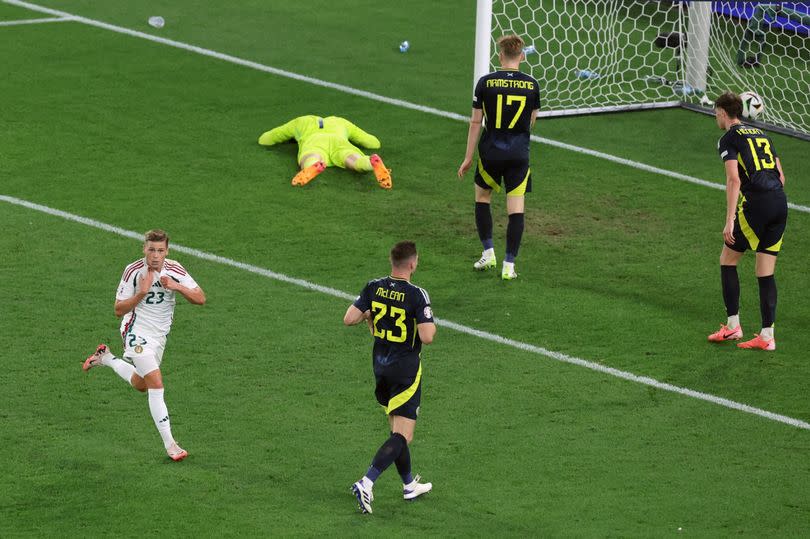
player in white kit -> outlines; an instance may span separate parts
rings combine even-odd
[[[201,305],[205,304],[205,294],[182,265],[175,261],[167,258],[169,239],[164,231],[156,229],[146,232],[143,250],[145,257],[126,266],[117,290],[115,305],[115,315],[122,317],[121,330],[124,350],[123,359],[115,357],[104,343],[97,346],[96,351],[85,360],[83,367],[85,371],[98,366],[108,366],[137,390],[148,393],[149,408],[156,426],[161,436],[168,455],[172,460],[179,461],[189,454],[176,443],[172,435],[168,411],[164,399],[164,389],[160,368],[167,336],[171,328],[177,292],[191,303]]]

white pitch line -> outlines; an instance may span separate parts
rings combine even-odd
[[[539,355],[561,362],[575,365],[615,377],[674,393],[697,399],[810,431],[810,423],[800,420],[706,393],[658,381],[652,378],[609,367],[587,360],[508,338],[443,319],[436,319],[437,325],[485,340]],[[293,277],[260,267],[173,243],[172,250],[205,260],[239,269],[275,280],[305,288],[348,301],[353,301],[356,296],[336,289]],[[19,206],[75,222],[131,239],[142,241],[142,234],[98,221],[10,196],[0,195],[0,201]]]
[[[58,17],[54,18],[49,18],[27,19],[16,20],[0,21],[0,26],[14,26],[19,25],[38,24],[54,22],[60,22],[71,21],[76,20],[72,17]]]
[[[390,97],[292,72],[189,44],[118,26],[19,0],[3,0],[5,3],[44,13],[70,18],[77,22],[177,48],[256,70],[330,89],[380,102],[445,118],[465,122],[469,120],[467,116]],[[648,172],[715,189],[724,190],[725,185],[656,167],[632,160],[554,140],[532,135],[531,139],[536,142],[595,157]],[[810,213],[810,207],[789,203],[788,207],[798,212]]]

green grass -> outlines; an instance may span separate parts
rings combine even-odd
[[[622,536],[698,535],[802,536],[810,514],[810,470],[802,458],[810,448],[808,431],[619,379],[441,328],[434,345],[426,347],[423,410],[412,451],[415,468],[436,490],[414,504],[400,502],[396,474],[388,471],[375,489],[374,516],[358,516],[347,488],[364,470],[387,431],[374,399],[367,332],[340,324],[347,301],[176,252],[208,294],[206,307],[179,304],[163,367],[175,435],[192,455],[178,466],[165,460],[144,399],[105,368],[82,374],[79,363],[101,341],[120,351],[112,302],[121,269],[140,254],[139,242],[5,203],[0,206],[1,342],[6,364],[0,457],[10,471],[0,479],[0,536],[239,535]],[[437,316],[517,340],[808,421],[810,309],[803,299],[810,215],[792,212],[779,269],[778,351],[766,355],[707,345],[705,336],[723,317],[717,266],[725,201],[724,193],[549,146],[533,145],[534,184],[515,283],[469,270],[479,248],[473,224],[471,182],[454,179],[467,136],[464,124],[277,77],[150,42],[74,23],[2,27],[0,95],[6,97],[0,139],[0,192],[136,231],[163,226],[177,243],[355,294],[367,280],[387,272],[386,251],[397,239],[415,238],[422,254],[415,282],[429,290]],[[434,4],[417,1],[405,11],[368,2],[356,17],[364,32],[348,32],[339,25],[353,17],[325,2],[294,10],[258,2],[204,11],[186,1],[167,4],[52,1],[49,6],[145,31],[146,17],[161,13],[168,21],[161,35],[294,71],[463,114],[469,109],[473,8],[438,7],[437,17],[424,17]],[[674,110],[541,121],[537,134],[714,181],[722,181],[713,119],[684,111]],[[254,142],[262,131],[304,113],[342,114],[381,138],[385,163],[394,170],[394,190],[379,190],[371,176],[330,169],[304,189],[292,189],[295,146],[262,149]],[[793,203],[810,204],[806,142],[775,136]],[[750,257],[741,265],[743,324],[750,335],[758,324],[757,291]],[[502,252],[506,213],[500,196],[494,202],[497,252]],[[4,18],[39,17],[0,3]],[[406,56],[394,49],[406,37],[414,46]]]

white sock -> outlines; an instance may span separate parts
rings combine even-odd
[[[485,250],[482,252],[482,258],[491,258],[495,257],[494,248],[490,248]]]
[[[737,328],[740,324],[739,319],[739,315],[734,315],[732,316],[728,316],[727,325],[728,328],[733,330]]]
[[[371,490],[374,484],[368,477],[364,476],[361,480],[362,486],[368,490]]]
[[[174,442],[171,432],[168,410],[164,401],[164,389],[148,389],[148,398],[150,411],[156,426],[163,441],[164,447],[168,449]]]
[[[765,340],[772,340],[774,337],[774,329],[773,327],[770,327],[766,328],[762,328],[759,336]]]
[[[132,375],[136,372],[134,366],[127,362],[115,357],[114,355],[108,352],[101,360],[102,364],[111,368],[123,379],[129,384],[131,385],[131,381]]]

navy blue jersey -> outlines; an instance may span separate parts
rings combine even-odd
[[[718,141],[718,150],[723,161],[736,160],[738,164],[738,169],[741,182],[741,192],[745,195],[759,192],[778,191],[783,189],[776,163],[777,154],[770,138],[760,129],[742,124],[738,124],[731,127]]]
[[[355,301],[354,306],[361,311],[371,311],[374,337],[373,356],[375,371],[396,364],[409,364],[418,366],[420,353],[422,344],[417,331],[417,324],[434,322],[428,294],[425,290],[412,284],[408,280],[394,278],[390,276],[370,281]]]
[[[528,162],[532,112],[540,107],[539,87],[537,81],[532,77],[517,70],[502,69],[481,77],[476,86],[473,101],[473,107],[483,109],[485,120],[484,130],[478,145],[479,156],[489,161],[524,160]]]

